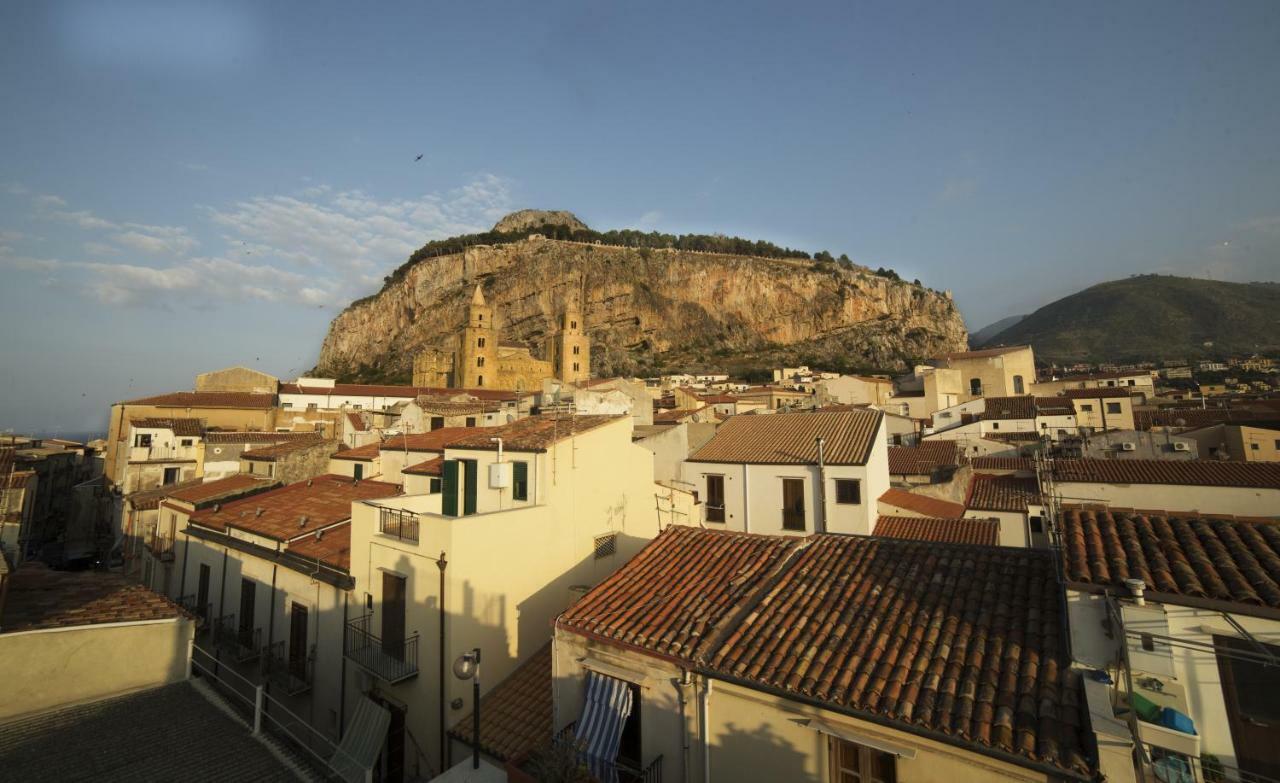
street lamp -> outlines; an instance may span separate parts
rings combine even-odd
[[[464,653],[457,658],[453,664],[453,673],[460,680],[472,680],[473,684],[473,769],[478,770],[480,765],[480,668],[481,652],[479,648],[475,648],[469,652]]]

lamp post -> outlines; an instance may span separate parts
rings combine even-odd
[[[471,651],[463,654],[456,659],[453,665],[453,673],[459,679],[473,681],[473,769],[478,771],[480,764],[480,668],[481,652],[479,648],[475,648]]]

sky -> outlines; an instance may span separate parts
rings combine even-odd
[[[0,6],[0,411],[0,431],[76,432],[104,427],[110,402],[192,386],[195,373],[240,363],[289,379],[313,366],[330,319],[428,240],[484,229],[518,208],[569,209],[594,228],[722,233],[840,254],[953,293],[971,331],[1107,279],[1152,271],[1250,282],[1280,276],[1280,2],[1243,2],[688,3],[514,2],[251,3],[10,0]]]

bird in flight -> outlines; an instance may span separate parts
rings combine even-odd
[[[418,154],[415,159],[415,162],[419,161],[425,156],[422,154]]]

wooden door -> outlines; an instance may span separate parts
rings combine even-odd
[[[805,531],[804,480],[796,478],[782,478],[783,488],[783,529]]]
[[[240,643],[246,647],[253,647],[253,633],[255,618],[256,592],[256,583],[247,579],[242,579],[240,599],[240,608],[239,625]]]
[[[459,460],[464,469],[463,484],[464,490],[462,515],[468,515],[476,513],[478,486],[478,465],[476,460]]]
[[[1280,666],[1268,666],[1257,660],[1261,653],[1257,646],[1245,640],[1226,636],[1214,636],[1224,700],[1238,767],[1241,771],[1269,779],[1280,779]],[[1280,647],[1263,645],[1275,658],[1280,659]]]
[[[397,660],[403,660],[405,635],[406,587],[406,578],[383,572],[382,612],[382,637],[383,651]]]
[[[300,679],[306,679],[306,664],[308,652],[308,611],[306,607],[295,602],[291,606],[288,659],[290,672]]]

